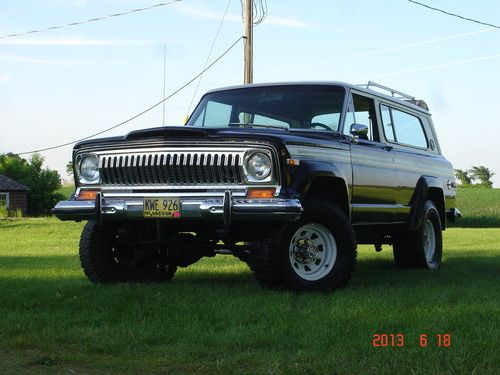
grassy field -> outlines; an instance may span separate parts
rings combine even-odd
[[[63,195],[66,199],[75,191],[75,189],[73,185],[65,185],[61,187],[58,192]]]
[[[457,194],[457,206],[464,215],[462,219],[457,222],[454,226],[463,227],[500,227],[500,189],[476,188],[459,188]]]
[[[231,256],[220,256],[202,261],[178,272],[172,283],[164,285],[129,285],[97,286],[89,284],[80,268],[77,253],[78,239],[82,224],[63,222],[52,218],[0,221],[0,374],[58,374],[81,373],[124,374],[246,373],[251,374],[369,374],[378,373],[499,374],[500,370],[498,359],[500,311],[498,272],[500,268],[500,229],[471,229],[453,228],[445,232],[444,266],[436,272],[398,270],[393,266],[390,246],[379,254],[365,246],[360,248],[358,266],[349,287],[331,294],[298,294],[265,290],[256,286],[247,267]],[[371,342],[373,333],[405,333],[405,347],[372,347]],[[451,347],[437,347],[435,335],[439,333],[450,333],[452,340]],[[429,334],[428,347],[419,347],[419,334]]]

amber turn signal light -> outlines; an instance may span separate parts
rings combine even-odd
[[[257,199],[258,198],[273,198],[275,194],[276,190],[275,188],[249,188],[247,194],[247,198]]]
[[[100,190],[81,190],[79,194],[76,198],[78,200],[95,200],[96,198],[96,196],[99,191]]]

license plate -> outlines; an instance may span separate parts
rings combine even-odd
[[[180,199],[177,197],[172,197],[168,198],[144,198],[143,213],[143,217],[166,218],[179,218],[181,215],[181,210]]]

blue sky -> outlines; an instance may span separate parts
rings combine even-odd
[[[500,155],[497,144],[500,137],[500,123],[494,110],[499,107],[500,61],[500,30],[460,20],[413,5],[405,0],[368,1],[320,0],[268,0],[268,18],[254,30],[254,81],[335,80],[360,83],[372,80],[424,99],[429,105],[444,154],[458,168],[468,168],[472,165],[485,165],[498,174],[494,178],[495,186],[500,187]],[[71,141],[114,125],[141,111],[162,98],[164,44],[167,52],[166,93],[174,91],[202,69],[228,0],[184,0],[174,4],[143,12],[59,30],[0,40],[0,152],[19,152]],[[67,23],[155,4],[161,1],[121,0],[0,0],[0,35]],[[195,101],[210,88],[242,83],[242,42],[203,76]],[[428,4],[490,23],[500,24],[500,1],[426,0]],[[239,0],[232,0],[212,56],[216,57],[242,34],[241,9]],[[166,103],[166,125],[181,125],[196,87],[192,85]],[[140,128],[162,125],[162,106],[107,135],[116,135]],[[44,153],[48,165],[66,177],[65,164],[71,157],[71,146]]]

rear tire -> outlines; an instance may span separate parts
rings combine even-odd
[[[311,199],[304,203],[304,212],[300,220],[289,224],[282,233],[276,235],[273,241],[260,242],[250,253],[249,264],[259,284],[268,287],[279,287],[299,291],[315,291],[328,292],[346,286],[353,273],[356,259],[356,245],[352,228],[349,219],[343,211],[328,201],[317,199]]]
[[[393,248],[394,260],[397,266],[404,268],[419,268],[436,269],[440,266],[442,257],[442,228],[438,210],[432,201],[428,200],[424,206],[420,228],[415,231],[396,234],[393,237]]]
[[[138,246],[124,245],[123,241],[120,242],[120,231],[118,226],[112,225],[98,225],[93,221],[88,221],[83,230],[80,242],[80,259],[81,265],[86,275],[91,282],[96,283],[139,282],[166,282],[172,279],[176,271],[176,266],[157,261],[157,257],[148,249],[142,249]]]

